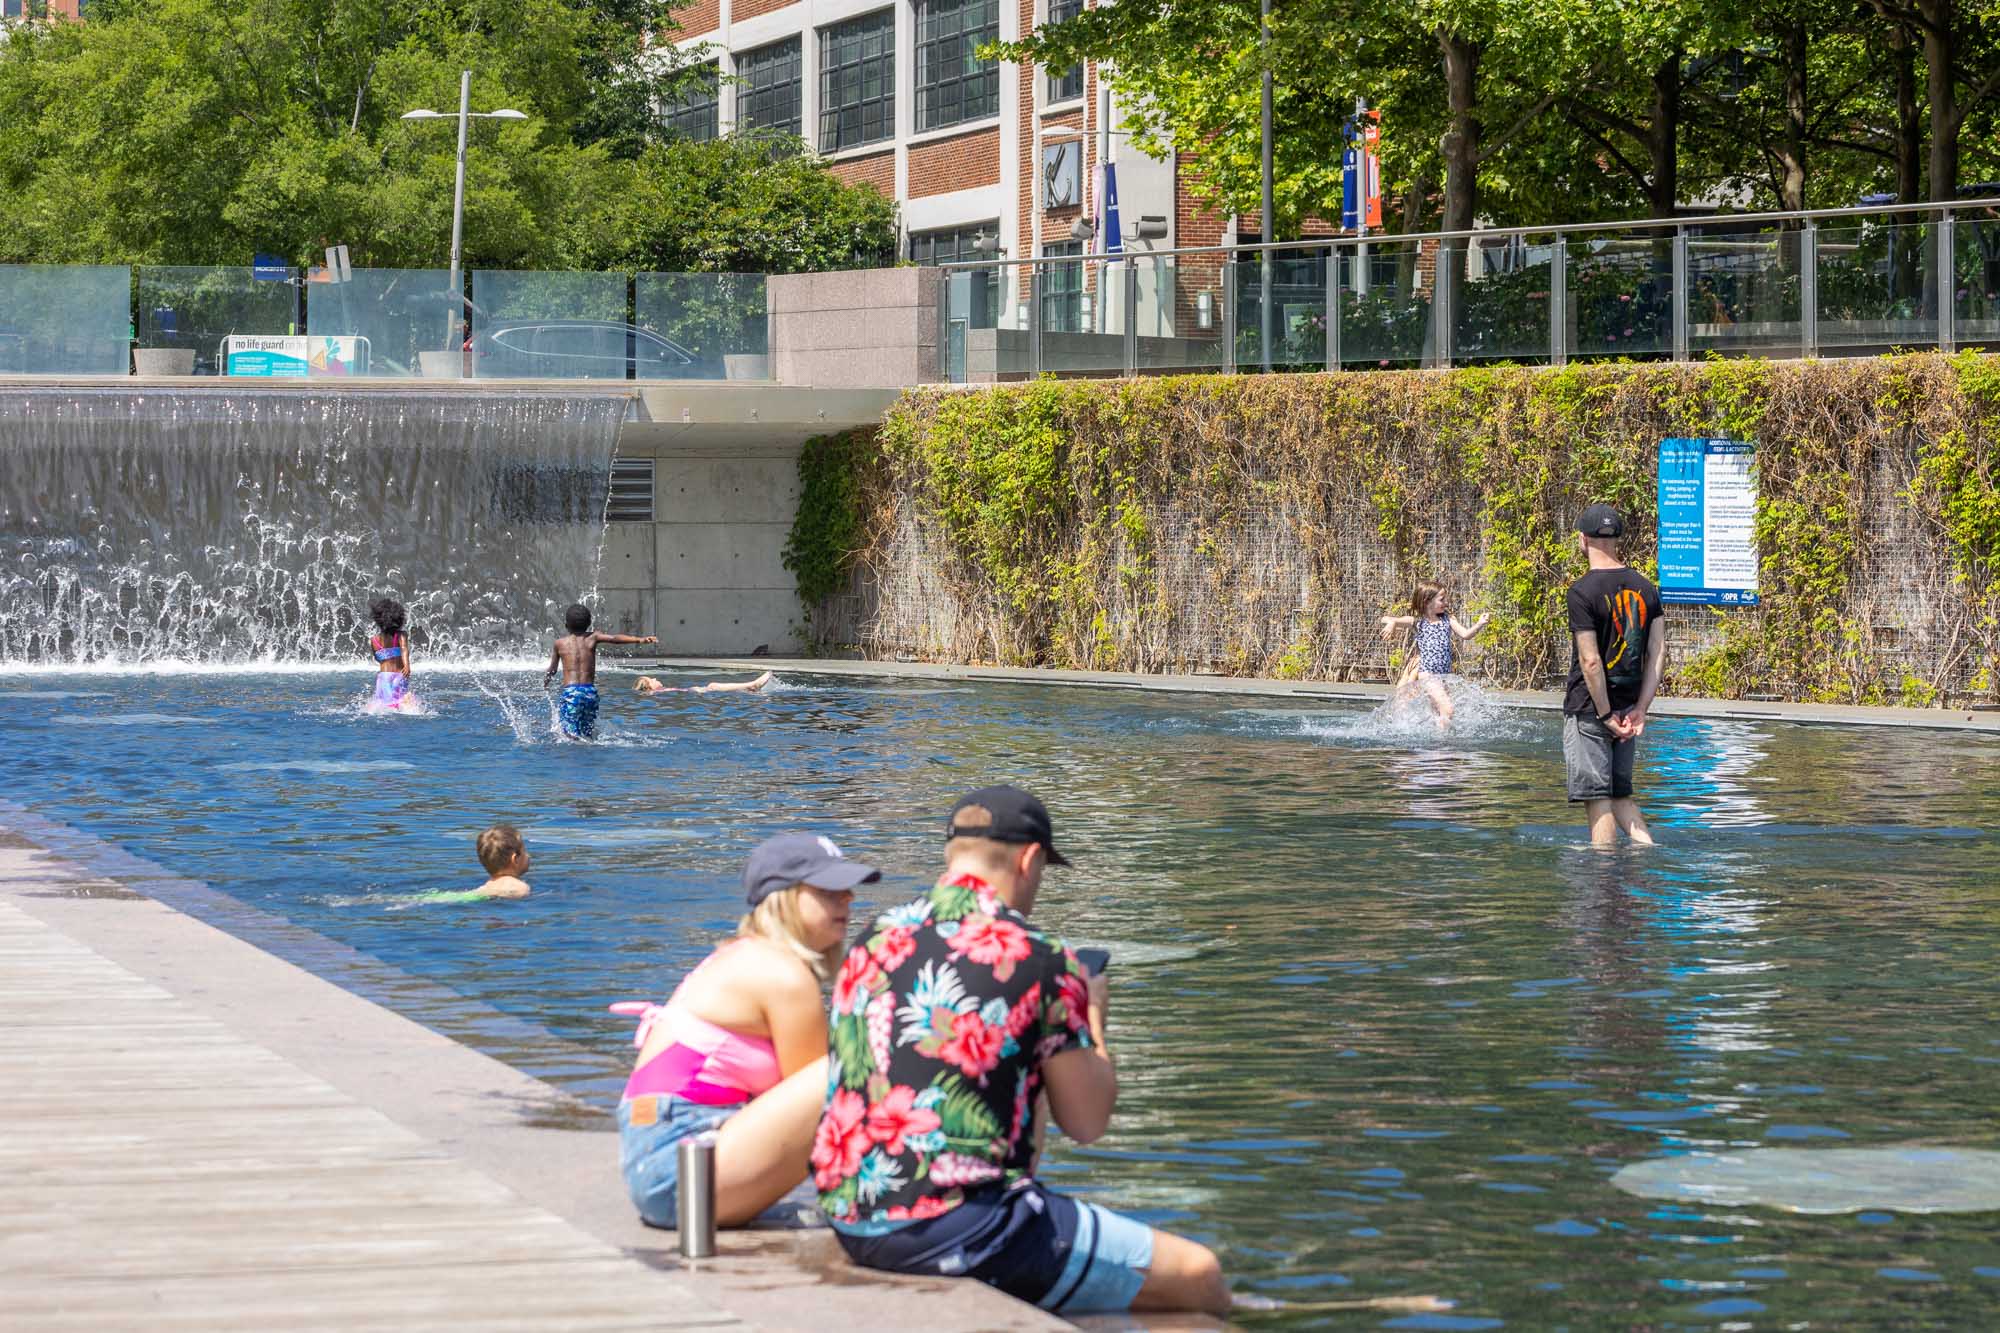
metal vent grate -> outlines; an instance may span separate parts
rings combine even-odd
[[[611,522],[650,522],[654,520],[655,504],[655,460],[648,458],[617,458],[613,460],[606,517]]]

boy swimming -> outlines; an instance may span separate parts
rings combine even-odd
[[[639,677],[634,688],[639,693],[647,695],[671,692],[760,692],[774,679],[772,672],[766,671],[751,681],[734,683],[708,682],[694,686],[668,686],[657,678],[646,676]]]
[[[479,898],[524,898],[530,894],[530,887],[523,878],[531,864],[521,833],[511,825],[498,824],[482,832],[476,840],[476,853],[489,878],[468,896]]]
[[[568,606],[564,618],[569,635],[556,639],[544,678],[545,689],[560,667],[564,681],[559,698],[559,726],[564,735],[577,739],[595,738],[599,698],[595,680],[597,648],[602,644],[658,644],[658,637],[595,633],[591,630],[592,612],[581,603]]]

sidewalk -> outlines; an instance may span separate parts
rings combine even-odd
[[[712,658],[633,656],[620,658],[618,663],[647,671],[662,669],[724,673],[772,671],[780,675],[810,674],[878,679],[921,679],[1141,690],[1378,704],[1390,694],[1390,685],[1360,682],[1287,681],[1268,678],[1085,671],[1053,668],[969,666],[897,661],[821,658]],[[2000,710],[1950,710],[1873,706],[1672,698],[1662,696],[1655,701],[1650,716],[1772,721],[1814,725],[1869,725],[2000,732]],[[1489,698],[1506,706],[1549,711],[1561,709],[1561,692],[1493,689],[1481,686]]]

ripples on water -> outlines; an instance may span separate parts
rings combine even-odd
[[[1887,1209],[1825,1216],[1642,1199],[1610,1184],[1621,1167],[1665,1155],[1776,1148],[2000,1147],[2000,902],[1992,831],[2000,805],[2000,743],[1978,735],[1662,719],[1649,726],[1641,789],[1661,850],[1591,852],[1563,801],[1554,716],[1463,708],[1452,734],[1347,707],[1279,706],[1127,692],[790,680],[764,695],[633,697],[626,673],[605,672],[604,745],[555,744],[536,672],[420,675],[431,718],[366,718],[350,705],[366,680],[335,675],[122,677],[0,679],[1,795],[319,935],[232,921],[233,907],[131,861],[108,866],[500,1057],[608,1105],[623,1075],[629,1032],[599,1017],[609,999],[658,995],[738,913],[737,872],[750,845],[783,827],[823,830],[890,871],[876,905],[914,891],[935,871],[941,820],[958,791],[989,780],[1015,780],[1046,795],[1077,869],[1052,875],[1041,914],[1072,939],[1113,949],[1113,1033],[1125,1088],[1115,1132],[1092,1147],[1057,1146],[1048,1167],[1059,1184],[1216,1244],[1243,1289],[1302,1302],[1431,1291],[1459,1302],[1446,1327],[1985,1326],[2000,1290],[2000,1217]],[[534,855],[534,898],[507,905],[425,903],[423,895],[477,884],[472,837],[499,819],[522,826]]]

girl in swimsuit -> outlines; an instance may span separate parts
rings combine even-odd
[[[1402,698],[1413,683],[1422,687],[1435,708],[1439,731],[1448,728],[1454,712],[1446,681],[1455,674],[1456,640],[1471,640],[1485,625],[1490,617],[1483,614],[1469,627],[1451,614],[1449,594],[1437,583],[1423,583],[1412,593],[1409,615],[1383,615],[1381,636],[1388,641],[1399,629],[1411,628],[1414,654],[1397,687],[1397,698]]]
[[[719,1225],[822,1226],[813,1188],[806,1180],[810,1150],[824,1102],[828,1024],[820,990],[840,960],[855,886],[880,879],[879,870],[845,858],[829,839],[798,833],[770,838],[752,852],[743,879],[749,909],[733,938],[720,945],[684,979],[665,1003],[625,1002],[610,1006],[612,1012],[638,1017],[637,1060],[618,1107],[623,1177],[641,1219],[652,1226],[675,1226],[678,1195],[678,1147],[682,1140],[707,1133],[714,1137],[715,1216]]]
[[[410,653],[405,631],[406,612],[401,603],[389,598],[380,598],[371,603],[370,611],[378,632],[369,639],[369,651],[377,666],[373,693],[367,706],[370,711],[407,711],[415,708],[417,701],[410,691]]]

